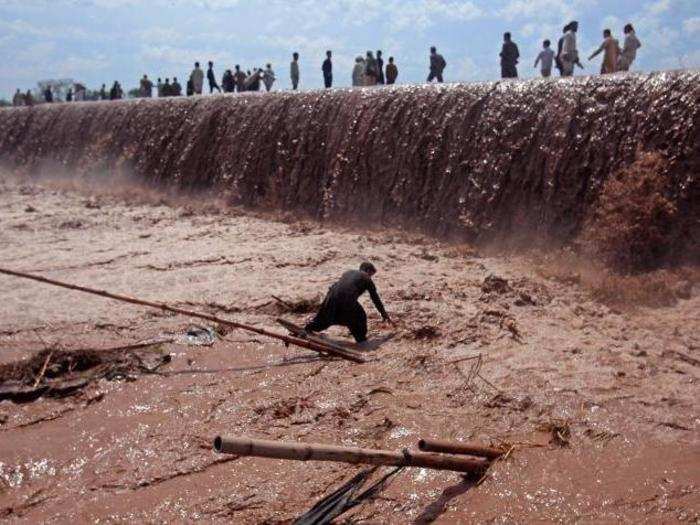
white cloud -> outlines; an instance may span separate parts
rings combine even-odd
[[[674,55],[667,55],[661,60],[659,66],[663,69],[673,69],[700,68],[700,50],[696,50],[685,53]]]
[[[670,10],[671,4],[671,0],[657,0],[657,1],[650,3],[645,6],[645,11],[652,15],[659,15]]]
[[[209,9],[228,9],[239,6],[242,0],[149,0],[149,4],[166,8],[181,7],[191,7]],[[95,6],[101,8],[105,8],[116,9],[126,7],[142,7],[145,2],[142,0],[53,0],[52,5],[60,4],[72,6]]]
[[[57,63],[53,68],[54,74],[58,76],[73,77],[79,78],[89,72],[100,71],[107,69],[109,65],[109,61],[107,57],[103,55],[96,55],[94,56],[69,56]]]
[[[610,29],[614,35],[620,33],[620,36],[624,25],[618,16],[609,15],[603,18],[599,27],[601,30],[606,29]]]
[[[177,41],[183,37],[179,32],[172,28],[168,28],[159,26],[155,26],[148,29],[135,32],[134,37],[139,41],[145,44],[160,44],[163,42]]]
[[[475,80],[483,78],[483,71],[471,57],[466,57],[456,62],[449,72],[452,77],[467,80]]]
[[[700,17],[692,17],[683,21],[683,25],[684,31],[690,34],[700,33]]]
[[[646,5],[635,26],[638,36],[641,34],[648,35],[648,39],[652,41],[654,49],[669,50],[673,50],[677,45],[680,36],[680,32],[665,23],[662,14],[670,8],[671,4],[671,0],[660,0]]]
[[[597,0],[510,0],[504,7],[497,11],[497,14],[504,17],[508,20],[512,20],[519,17],[529,18],[537,21],[550,20],[555,20],[560,21],[574,19],[584,10],[596,5]]]
[[[35,37],[46,37],[51,36],[52,32],[48,29],[36,26],[20,19],[6,21],[4,20],[0,20],[0,29],[16,35],[23,35]]]
[[[179,70],[190,71],[197,60],[203,68],[210,59],[216,64],[228,64],[231,60],[230,54],[223,50],[213,51],[206,49],[183,48],[165,45],[159,46],[149,46],[142,49],[139,58],[146,64],[157,64],[160,69],[166,71]]]
[[[700,50],[696,50],[685,54],[681,57],[681,63],[682,67],[687,68],[700,68]]]

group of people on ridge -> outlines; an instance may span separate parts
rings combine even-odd
[[[206,76],[210,94],[214,91],[228,93],[250,91],[260,91],[261,85],[265,87],[266,91],[270,91],[276,79],[274,72],[269,62],[264,69],[255,67],[252,73],[249,69],[245,72],[241,70],[240,65],[235,66],[234,71],[227,69],[222,77],[221,85],[218,84],[213,67],[213,62],[209,60]],[[205,75],[198,62],[196,62],[187,84],[186,96],[201,95],[203,91]]]
[[[160,78],[157,79],[157,83],[155,85],[158,97],[163,97],[180,96],[182,93],[182,87],[177,78],[178,77],[173,77],[172,84],[169,78],[166,78],[164,83]],[[140,81],[139,92],[139,97],[144,98],[149,98],[153,96],[154,83],[145,74]]]
[[[185,95],[202,95],[206,78],[210,94],[215,92],[224,93],[260,91],[262,86],[269,92],[277,79],[270,63],[264,68],[243,71],[239,65],[226,70],[219,85],[214,70],[214,63],[209,60],[206,75],[197,61],[187,81]],[[578,21],[572,21],[563,28],[563,33],[558,42],[556,54],[549,39],[544,41],[542,51],[538,54],[534,67],[540,67],[541,75],[546,78],[550,77],[555,66],[563,77],[573,76],[575,66],[583,69],[577,47]],[[602,53],[601,75],[629,70],[636,58],[637,50],[642,46],[631,23],[624,26],[624,39],[622,48],[609,29],[604,29],[602,45],[590,55],[589,61]],[[377,50],[376,55],[368,50],[365,57],[357,56],[352,73],[352,85],[356,87],[394,84],[400,74],[393,56],[385,66],[382,50]],[[520,52],[509,31],[503,36],[503,45],[500,53],[501,75],[505,79],[518,77],[517,65],[520,59]],[[434,46],[430,48],[428,82],[444,82],[443,74],[447,64],[444,58]],[[159,77],[155,85],[158,97],[182,96],[182,88],[176,76],[172,82],[167,77],[163,83]],[[325,89],[333,87],[333,54],[329,49],[321,67]],[[103,83],[97,97],[101,100],[117,100],[123,98],[124,93],[119,82],[115,81],[109,93]],[[294,51],[290,65],[290,78],[293,91],[297,90],[300,83],[299,53]],[[149,98],[153,96],[154,83],[144,74],[138,87],[138,97]],[[13,106],[34,105],[34,98],[30,89],[24,95],[18,88],[13,98]],[[66,102],[85,100],[86,90],[80,83],[66,93]],[[43,88],[42,95],[46,103],[54,101],[51,85]]]
[[[558,42],[556,54],[551,48],[550,40],[543,41],[543,49],[537,57],[534,67],[540,67],[541,75],[545,78],[551,77],[553,66],[558,69],[562,77],[568,77],[573,76],[575,67],[584,68],[580,61],[577,46],[577,34],[579,26],[578,21],[572,21],[563,28],[563,34]],[[635,60],[637,51],[642,46],[631,23],[624,26],[625,39],[621,49],[617,39],[613,38],[611,30],[606,28],[603,32],[603,41],[600,47],[589,56],[589,61],[603,52],[603,61],[601,67],[601,74],[609,74],[621,71],[628,71]],[[503,46],[500,54],[502,78],[518,78],[517,66],[520,56],[517,45],[512,41],[511,33],[505,33]]]
[[[363,86],[388,85],[394,85],[398,77],[398,70],[393,57],[389,57],[388,62],[385,69],[382,50],[376,51],[376,58],[372,51],[367,51],[366,57],[358,56],[355,61],[355,65],[352,72],[352,85],[355,87]],[[330,61],[330,50],[327,57]]]

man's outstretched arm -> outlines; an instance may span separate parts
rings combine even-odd
[[[383,318],[385,320],[391,320],[385,309],[376,289],[376,286],[371,282],[368,287],[369,294],[376,308]]]

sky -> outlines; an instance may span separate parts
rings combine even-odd
[[[520,77],[535,77],[534,61],[545,37],[556,43],[564,24],[573,19],[580,21],[579,50],[584,59],[602,42],[602,30],[609,27],[620,40],[624,23],[632,22],[643,45],[633,69],[644,71],[700,67],[700,0],[275,0],[0,0],[0,97],[10,98],[16,89],[34,88],[40,79],[71,78],[93,88],[119,80],[125,90],[137,86],[140,76],[187,78],[194,62],[214,60],[217,77],[237,63],[246,69],[271,63],[279,79],[274,89],[289,89],[289,64],[293,50],[301,53],[301,89],[314,89],[322,86],[321,63],[327,48],[333,50],[335,85],[350,86],[353,59],[369,50],[383,49],[385,57],[394,56],[400,72],[398,83],[425,82],[430,45],[436,45],[447,61],[446,81],[476,81],[497,79],[500,75],[499,54],[503,31],[510,31],[521,52]],[[585,64],[587,74],[599,71],[600,57]]]

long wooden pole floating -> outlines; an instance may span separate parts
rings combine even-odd
[[[482,457],[489,459],[496,459],[504,455],[505,451],[495,448],[482,446],[477,444],[428,439],[422,439],[418,442],[418,446],[421,451],[428,452],[468,455]]]
[[[247,438],[232,438],[216,437],[214,441],[214,449],[220,453],[242,456],[250,456],[302,461],[317,461],[340,462],[354,464],[365,464],[421,467],[438,470],[446,470],[478,474],[483,473],[490,463],[485,459],[427,453],[423,452],[394,451],[343,447],[314,443],[281,442]]]
[[[128,303],[139,305],[215,322],[280,340],[286,344],[290,344],[308,349],[317,352],[331,355],[357,363],[364,363],[365,359],[357,353],[349,350],[342,350],[299,338],[276,333],[260,328],[221,318],[215,316],[169,306],[165,304],[147,301],[104,291],[67,283],[31,274],[0,268],[0,274],[3,274],[35,281],[51,285]]]

